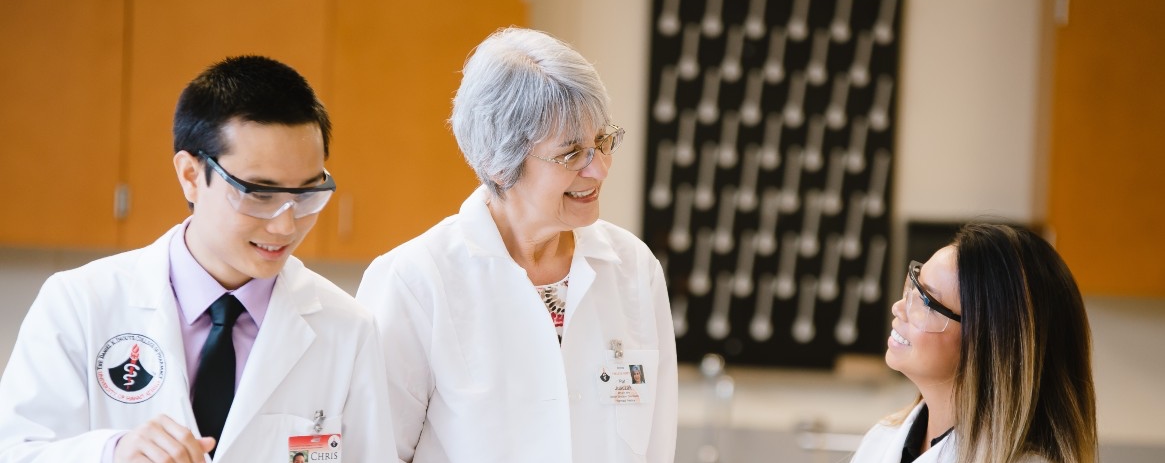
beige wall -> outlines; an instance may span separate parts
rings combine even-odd
[[[898,138],[898,163],[895,176],[895,196],[899,217],[960,220],[987,213],[1023,223],[1043,218],[1044,212],[1036,209],[1035,193],[1037,133],[1037,94],[1040,59],[1040,5],[1039,1],[985,0],[972,2],[940,1],[912,1],[904,12]]]

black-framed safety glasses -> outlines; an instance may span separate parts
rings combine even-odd
[[[204,159],[210,167],[233,188],[227,192],[227,199],[238,212],[260,219],[273,219],[289,209],[293,209],[293,217],[299,218],[318,213],[325,207],[336,188],[335,180],[325,168],[324,173],[324,181],[319,185],[308,187],[281,187],[251,183],[231,175],[212,157],[199,150],[198,156]]]
[[[906,280],[903,291],[903,299],[905,303],[908,322],[916,328],[928,332],[941,332],[945,330],[951,320],[961,323],[961,316],[943,305],[932,295],[925,290],[918,280],[918,276],[921,271],[922,264],[916,261],[911,261],[908,266]]]

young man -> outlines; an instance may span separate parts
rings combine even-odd
[[[26,317],[0,385],[0,462],[121,462],[257,462],[286,461],[290,452],[326,452],[332,461],[371,461],[395,454],[387,395],[384,365],[371,317],[347,294],[291,257],[336,187],[325,167],[331,126],[325,110],[304,78],[291,68],[268,58],[245,56],[217,62],[189,84],[180,97],[174,120],[174,169],[193,214],[148,247],[109,257],[49,278]]]

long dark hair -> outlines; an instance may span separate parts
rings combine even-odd
[[[1047,242],[1028,230],[1003,225],[971,224],[961,228],[955,239],[960,300],[963,309],[961,359],[956,371],[955,403],[959,461],[1010,463],[1030,452],[1054,462],[1094,462],[1097,458],[1096,410],[1091,365],[1091,335],[1083,301],[1068,266]]]

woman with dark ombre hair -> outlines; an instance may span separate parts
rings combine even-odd
[[[1096,407],[1091,368],[1091,334],[1081,295],[1067,265],[1048,243],[1028,230],[1003,225],[971,224],[961,228],[953,243],[937,251],[925,264],[910,262],[901,300],[892,305],[893,321],[886,354],[887,365],[902,373],[919,388],[920,396],[913,406],[885,419],[867,433],[852,462],[1019,462],[1088,463],[1097,461]]]

